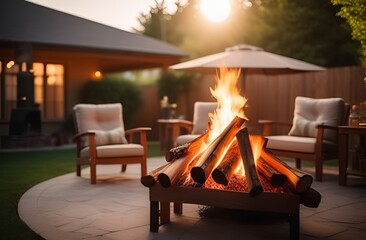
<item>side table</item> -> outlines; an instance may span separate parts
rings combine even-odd
[[[359,136],[359,140],[361,155],[360,157],[362,161],[366,161],[365,157],[366,149],[366,127],[341,126],[339,126],[338,129],[339,151],[339,185],[345,186],[347,179],[347,175],[354,175],[359,176],[366,177],[366,171],[362,171],[362,169],[348,169],[348,158],[349,148],[348,144],[350,135],[355,135]],[[363,151],[363,156],[362,154]]]
[[[182,128],[186,129],[189,133],[191,131],[192,127],[192,122],[190,121],[185,120],[181,119],[159,119],[157,120],[159,127],[159,138],[161,149],[162,151],[166,151],[174,147],[174,142],[179,135],[180,135],[181,129]]]

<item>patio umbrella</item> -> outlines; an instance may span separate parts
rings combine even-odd
[[[186,70],[207,73],[215,73],[219,67],[236,68],[241,68],[244,75],[251,74],[285,74],[309,71],[320,71],[325,69],[319,66],[302,61],[264,51],[262,48],[249,45],[242,44],[227,48],[226,48],[224,52],[206,56],[170,66],[171,69],[180,70]]]

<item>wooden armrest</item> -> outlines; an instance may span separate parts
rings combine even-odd
[[[193,128],[193,122],[186,120],[178,120],[180,121],[176,123],[179,125],[179,128],[183,128],[187,130],[187,132],[191,132]]]
[[[335,126],[325,125],[322,124],[320,125],[315,126],[319,129],[326,129],[338,131],[338,126]]]
[[[338,127],[337,126],[333,126],[321,124],[316,126],[318,131],[317,130],[316,140],[316,144],[315,146],[316,152],[322,152],[323,150],[323,143],[325,130],[328,129],[326,130],[338,131]]]
[[[262,135],[264,136],[268,136],[270,135],[272,126],[276,126],[274,125],[280,126],[284,126],[291,127],[292,125],[292,123],[281,122],[277,121],[269,120],[258,120],[258,123],[263,125],[262,131]]]
[[[126,136],[137,133],[146,132],[152,130],[151,128],[147,127],[137,127],[139,128],[134,128],[126,130],[125,133]]]
[[[78,133],[73,136],[73,140],[76,141],[78,141],[81,137],[89,135],[94,135],[95,137],[95,132],[91,131],[87,131],[87,132]]]
[[[96,156],[96,150],[95,139],[95,135],[96,133],[92,131],[88,131],[84,132],[78,133],[73,136],[73,141],[76,142],[77,157],[80,157],[80,150],[84,147],[81,142],[81,137],[86,136],[88,137],[88,141],[89,145],[90,156]]]
[[[325,129],[326,130],[338,131],[338,126],[333,126],[321,124],[319,125],[316,126],[316,127],[318,131],[317,132],[316,141],[321,143],[323,141]]]
[[[147,138],[147,131],[149,131],[152,129],[148,127],[139,127],[137,128],[130,129],[125,131],[125,136],[126,136],[129,143],[132,143],[133,141],[133,136],[134,134],[138,134],[139,136],[140,144],[144,146],[145,152],[146,154]]]

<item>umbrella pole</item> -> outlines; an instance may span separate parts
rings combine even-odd
[[[243,89],[244,91],[244,95],[247,91],[246,86],[246,82],[247,74],[243,68],[241,71],[241,78],[242,78],[240,82],[242,86],[237,86],[240,88],[238,89]]]

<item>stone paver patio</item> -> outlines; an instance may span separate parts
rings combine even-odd
[[[289,225],[286,219],[280,216],[229,211],[214,211],[198,205],[184,204],[182,215],[171,214],[171,223],[160,227],[158,233],[150,233],[149,228],[149,196],[148,189],[140,184],[140,165],[128,165],[126,173],[120,174],[120,165],[98,166],[98,182],[95,186],[89,183],[88,169],[84,169],[81,178],[72,173],[49,180],[35,186],[27,191],[20,200],[18,208],[19,214],[22,219],[28,226],[45,239],[148,239],[240,239],[289,239]],[[348,187],[338,186],[337,169],[333,168],[325,168],[325,175],[322,183],[314,182],[312,187],[322,194],[322,202],[318,208],[314,209],[301,206],[300,215],[300,229],[301,239],[332,239],[336,240],[345,239],[365,239],[366,233],[366,180],[361,178],[348,178]],[[163,164],[165,160],[161,157],[148,159],[148,172]],[[200,212],[206,213],[203,217]]]

